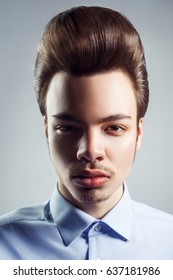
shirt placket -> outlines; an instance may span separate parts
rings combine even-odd
[[[90,229],[88,233],[88,259],[90,260],[94,260],[101,259],[101,252],[99,247],[100,247],[100,240],[103,233],[103,226],[101,222],[98,222],[94,224],[93,225]]]

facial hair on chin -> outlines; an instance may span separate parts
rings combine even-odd
[[[96,188],[98,189],[84,188],[80,191],[76,191],[74,194],[74,197],[76,201],[82,203],[80,202],[90,205],[92,205],[96,203],[99,203],[108,199],[111,195],[109,195],[106,193],[101,194],[99,190],[100,187]]]

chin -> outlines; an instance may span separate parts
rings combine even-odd
[[[74,194],[74,198],[79,202],[77,203],[84,203],[89,205],[93,205],[107,200],[111,197],[111,194],[105,193],[103,193],[99,190],[101,189],[94,189],[86,188],[85,190],[79,191]]]

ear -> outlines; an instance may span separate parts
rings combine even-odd
[[[143,133],[143,126],[144,118],[140,118],[138,124],[137,137],[136,146],[136,150],[139,150],[141,146],[141,144]]]
[[[45,116],[43,116],[44,124],[44,132],[47,142],[48,140],[48,130],[47,117]]]

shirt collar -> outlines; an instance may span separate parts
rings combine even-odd
[[[65,244],[68,245],[82,232],[93,222],[95,221],[95,218],[91,216],[79,209],[75,207],[64,198],[59,192],[57,188],[55,188],[52,196],[50,202],[50,208],[51,214],[56,225],[58,229]]]
[[[52,196],[50,202],[50,208],[51,214],[64,242],[67,246],[78,236],[85,230],[93,223],[94,223],[98,220],[79,209],[74,206],[70,203],[64,198],[62,196],[59,192],[57,188],[55,188]],[[105,223],[112,229],[126,240],[130,239],[131,226],[132,214],[132,206],[131,201],[128,190],[125,183],[124,186],[124,191],[123,195],[121,199],[115,207],[107,214],[105,216],[101,221]]]
[[[124,184],[124,190],[123,195],[120,200],[114,208],[109,212],[105,216],[102,220],[104,222],[116,232],[126,240],[129,240],[130,238],[131,232],[132,216],[133,212],[132,207],[132,202],[125,182]]]

